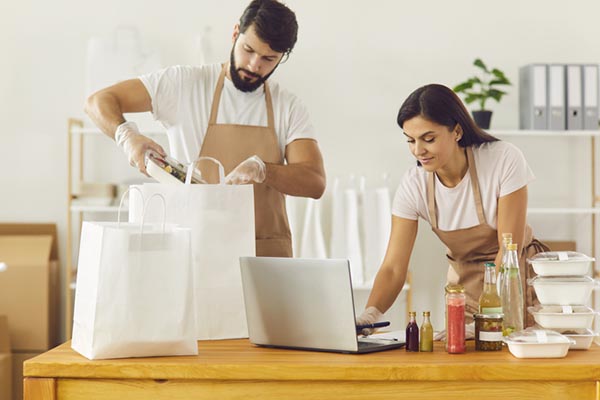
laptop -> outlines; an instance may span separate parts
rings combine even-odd
[[[404,347],[404,342],[392,339],[359,338],[356,333],[354,305],[349,262],[344,259],[310,259],[263,257],[240,257],[243,290],[250,343],[261,346],[294,349],[361,354]]]

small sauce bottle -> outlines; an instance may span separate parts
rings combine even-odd
[[[458,284],[450,284],[445,287],[446,295],[446,351],[451,354],[462,353],[466,352],[465,318],[465,307],[466,299],[463,286]]]
[[[412,311],[409,314],[409,322],[406,328],[406,351],[413,352],[419,352],[419,330],[418,326],[416,322],[416,312]]]
[[[420,329],[420,343],[419,348],[420,352],[433,352],[433,328],[430,321],[430,312],[426,310],[423,314],[423,322]]]

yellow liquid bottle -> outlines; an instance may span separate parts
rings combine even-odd
[[[502,304],[501,299],[498,293],[496,283],[495,264],[490,262],[484,264],[484,285],[482,293],[479,299],[479,314],[497,314],[502,313]]]
[[[426,310],[423,314],[423,322],[420,328],[420,335],[419,352],[433,352],[433,328],[430,321],[430,312]]]

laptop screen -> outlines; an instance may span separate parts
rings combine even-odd
[[[356,351],[358,346],[355,330],[355,316],[349,265],[348,260],[342,259],[311,259],[260,257],[240,257],[242,281],[250,341],[254,344],[287,347],[318,349],[336,351]]]

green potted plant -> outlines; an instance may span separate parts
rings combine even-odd
[[[452,89],[457,93],[461,93],[465,95],[464,99],[465,103],[470,104],[476,102],[479,104],[479,109],[472,112],[473,117],[478,126],[484,129],[489,129],[491,119],[492,111],[484,109],[488,99],[492,99],[499,102],[506,92],[497,88],[503,86],[511,85],[511,83],[502,71],[496,68],[490,70],[481,59],[478,58],[472,63],[481,70],[480,76],[476,75],[457,85]]]

